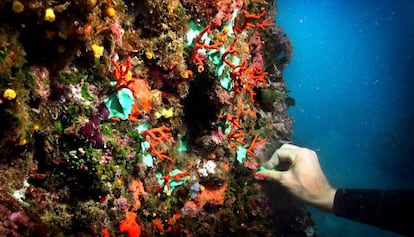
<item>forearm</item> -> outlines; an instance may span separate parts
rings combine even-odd
[[[410,217],[414,211],[414,191],[394,190],[387,191],[379,190],[347,189],[338,189],[335,195],[333,207],[334,214],[342,217],[382,228],[388,230],[407,235],[414,235],[414,229],[412,226],[412,222]]]

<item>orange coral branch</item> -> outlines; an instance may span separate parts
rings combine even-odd
[[[238,128],[241,128],[242,127],[240,123],[239,118],[238,116],[234,116],[228,113],[224,115],[220,115],[219,118],[223,118],[230,122],[233,125]]]
[[[111,62],[115,68],[113,72],[114,75],[117,81],[117,83],[115,87],[118,90],[124,88],[129,86],[127,85],[131,82],[132,78],[132,75],[130,70],[131,68],[130,58],[128,57],[126,61],[124,61],[119,64],[118,64],[112,57]]]
[[[219,47],[224,43],[219,41],[220,42],[210,45],[204,43],[206,42],[202,41],[201,40],[201,39],[205,33],[210,33],[210,31],[212,26],[213,25],[209,24],[195,37],[195,44],[192,55],[192,62],[196,64],[197,65],[202,65],[203,63],[203,59],[204,58],[200,57],[199,52],[200,49],[214,49],[219,50]]]
[[[266,30],[264,29],[269,26],[273,26],[274,24],[275,23],[271,22],[268,21],[273,19],[270,17],[269,17],[265,19],[261,22],[257,24],[256,23],[256,27],[261,28],[262,30]]]
[[[173,158],[167,155],[163,154],[165,152],[165,148],[163,147],[164,143],[170,141],[172,137],[171,131],[172,130],[164,125],[162,126],[157,128],[153,128],[142,132],[142,135],[151,137],[150,138],[150,148],[147,150],[150,152],[155,156],[162,160],[162,161],[167,160],[171,162],[174,162]]]
[[[236,18],[236,22],[233,27],[234,31],[237,33],[241,33],[244,29],[248,28],[252,28],[259,27],[261,28],[269,24],[267,19],[266,19],[262,22],[258,24],[255,24],[249,21],[253,20],[257,20],[264,16],[266,12],[265,10],[258,14],[249,14],[246,10],[242,10],[243,18],[243,23],[240,25],[235,24],[237,23],[238,18]]]
[[[233,68],[233,70],[231,74],[231,78],[233,82],[234,91],[236,94],[245,93],[249,94],[250,100],[254,103],[254,94],[255,96],[254,88],[261,86],[267,86],[267,81],[265,77],[268,73],[262,71],[256,66],[251,69],[243,63],[243,64],[239,66],[235,66],[223,58],[223,59],[229,66]]]
[[[243,130],[239,129],[232,129],[231,131],[226,137],[229,143],[229,147],[231,151],[234,147],[235,150],[238,150],[238,144],[245,144],[244,138],[245,134],[244,134]]]
[[[164,232],[164,227],[162,223],[162,220],[158,218],[156,220],[155,218],[152,222],[159,232]]]
[[[228,54],[229,55],[238,54],[241,52],[239,50],[235,49],[235,46],[237,42],[237,37],[230,46],[230,48],[226,50],[222,56],[222,60],[234,70],[238,67],[231,62],[231,61],[226,58]]]
[[[255,67],[251,70],[246,70],[243,80],[239,81],[244,84],[244,87],[242,88],[242,92],[248,93],[252,102],[254,102],[254,96],[255,92],[254,92],[253,88],[259,87],[259,86],[261,82],[261,86],[266,86],[268,81],[264,78],[267,74],[267,72],[263,72],[261,71],[256,67]]]
[[[266,139],[263,139],[259,141],[257,141],[258,135],[255,135],[252,141],[250,146],[247,150],[247,153],[251,155],[255,155],[254,151],[260,146],[265,145],[266,143]]]
[[[147,194],[147,193],[144,189],[143,183],[139,180],[133,179],[135,180],[132,180],[129,186],[129,191],[132,192],[132,198],[134,201],[134,203],[132,205],[132,210],[134,211],[138,210],[141,206],[140,196],[146,196]]]
[[[236,94],[243,92],[248,93],[252,102],[254,102],[254,95],[255,93],[253,89],[258,86],[261,82],[264,87],[267,83],[265,76],[268,72],[261,72],[257,66],[255,66],[251,70],[249,66],[246,66],[246,62],[244,62],[240,65],[234,65],[231,61],[226,58],[229,55],[236,54],[240,53],[235,47],[237,40],[236,38],[227,51],[226,50],[222,56],[222,60],[228,65],[232,68],[231,77],[233,83],[233,87]]]
[[[142,112],[149,113],[152,107],[151,90],[146,80],[140,79],[133,77],[131,70],[131,66],[130,57],[128,57],[126,61],[122,61],[119,65],[112,57],[111,62],[115,68],[113,71],[113,73],[117,81],[115,87],[118,90],[123,88],[127,88],[131,90],[135,99],[135,102],[132,108],[132,111],[128,118],[130,120],[134,122],[138,122],[138,117],[141,116]]]
[[[159,218],[156,219],[152,221],[152,222],[159,232],[163,232],[168,233],[172,231],[174,226],[179,219],[182,218],[182,214],[181,213],[177,213],[168,219],[168,220],[166,224],[169,226],[166,228],[165,229],[162,220]]]
[[[238,148],[238,144],[245,144],[244,137],[245,135],[242,129],[241,130],[242,127],[240,123],[239,118],[237,115],[232,115],[228,113],[224,115],[220,115],[219,118],[224,119],[225,119],[231,123],[234,127],[232,127],[230,133],[225,136],[228,142],[229,142],[229,147],[231,151],[233,148],[237,150]]]
[[[170,182],[168,182],[172,179],[174,179],[178,182],[180,182],[183,177],[188,176],[191,174],[187,171],[183,171],[183,172],[173,175],[169,175],[169,174],[161,177],[164,181],[164,183],[162,187],[160,188],[164,188],[164,186],[167,186],[168,190],[170,190]],[[172,166],[170,166],[168,174],[169,173],[170,173],[172,168]]]

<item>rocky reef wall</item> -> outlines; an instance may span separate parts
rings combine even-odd
[[[274,1],[256,0],[143,0],[139,1],[125,0],[5,0],[0,3],[0,149],[0,232],[2,236],[278,236],[294,233],[298,236],[310,236],[313,224],[307,211],[276,185],[255,181],[254,174],[276,147],[291,140],[292,120],[286,112],[293,100],[288,97],[282,72],[292,56],[292,47],[287,37],[275,21],[276,7]]]

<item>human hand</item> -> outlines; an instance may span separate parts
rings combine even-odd
[[[285,144],[280,147],[264,165],[268,170],[260,171],[256,173],[256,177],[278,181],[283,186],[287,188],[289,192],[299,199],[324,211],[332,212],[336,189],[330,185],[322,170],[317,156],[315,152],[306,148],[302,148],[291,144]],[[276,168],[282,164],[288,164],[288,169],[280,171],[271,169]]]

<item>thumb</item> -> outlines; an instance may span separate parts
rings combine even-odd
[[[280,171],[268,170],[264,170],[262,171],[256,172],[255,177],[258,179],[264,179],[277,181],[280,183],[287,174],[286,171]]]

